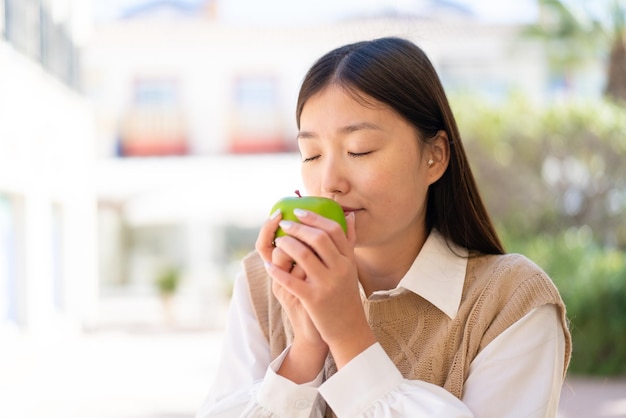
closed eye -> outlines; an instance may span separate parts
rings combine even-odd
[[[304,158],[302,161],[304,163],[313,161],[319,158],[319,155],[316,155],[316,156]]]
[[[353,158],[358,158],[363,157],[372,153],[374,151],[370,151],[366,152],[357,153],[353,152],[348,152],[348,155]],[[319,155],[315,155],[315,156],[303,158],[302,162],[304,163],[313,161],[319,158],[321,156]]]
[[[366,152],[356,153],[352,152],[348,152],[348,154],[350,157],[357,158],[365,156],[372,153],[374,151],[370,151]]]

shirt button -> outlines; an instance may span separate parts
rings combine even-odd
[[[310,406],[310,402],[306,400],[302,399],[295,401],[295,407],[298,409],[305,409],[309,407]]]

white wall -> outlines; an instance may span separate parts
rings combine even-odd
[[[17,274],[18,298],[18,322],[10,324],[4,318],[0,318],[0,329],[16,328],[36,332],[52,332],[60,326],[75,328],[90,317],[97,293],[95,215],[96,196],[93,188],[94,182],[94,120],[91,106],[87,101],[45,72],[35,63],[15,51],[10,45],[0,41],[0,161],[0,192],[15,202],[18,226],[17,249],[19,270]]]

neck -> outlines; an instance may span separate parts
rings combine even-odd
[[[403,241],[394,245],[384,245],[359,247],[355,249],[355,253],[359,279],[367,297],[369,297],[373,292],[381,290],[389,290],[395,288],[410,268],[422,247],[426,239],[426,234],[422,234],[418,237],[413,236],[410,241]]]

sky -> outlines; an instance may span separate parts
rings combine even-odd
[[[269,0],[219,0],[218,7],[222,20],[238,24],[294,25],[327,21],[331,19],[336,19],[351,15],[361,15],[379,11],[412,12],[418,9],[429,0]],[[456,3],[469,9],[479,18],[486,22],[525,22],[532,21],[537,15],[537,0],[496,1],[492,0],[439,0],[444,2]],[[108,20],[125,7],[144,3],[148,0],[92,0],[97,18]],[[200,0],[179,0],[185,3],[193,4]]]

